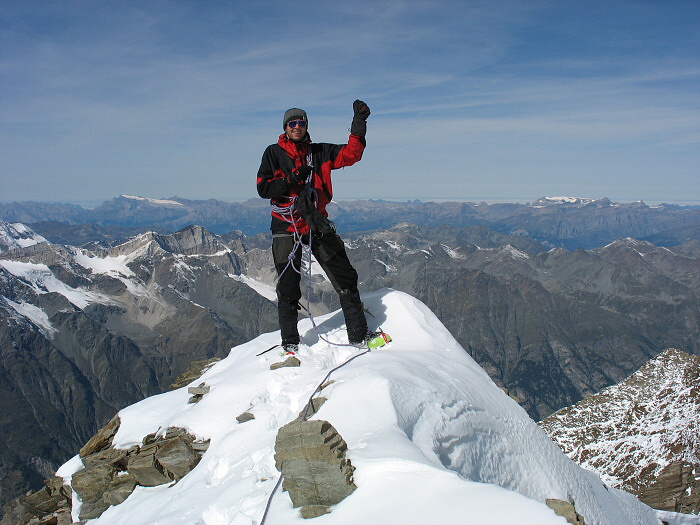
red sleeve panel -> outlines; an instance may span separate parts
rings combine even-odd
[[[358,136],[350,134],[348,143],[342,146],[336,157],[332,162],[332,169],[336,169],[352,165],[360,160],[361,160],[365,145],[364,139]]]
[[[342,145],[326,144],[318,144],[321,148],[320,157],[320,169],[319,176],[314,185],[318,194],[318,209],[322,214],[327,215],[325,209],[327,204],[331,201],[333,196],[331,175],[331,171],[337,169],[350,166],[361,160],[365,147],[365,143],[364,138],[351,134],[347,144]]]
[[[306,153],[310,153],[313,167],[313,175],[311,183],[317,194],[317,207],[320,213],[327,217],[326,207],[333,197],[331,174],[332,170],[350,166],[361,160],[365,146],[365,138],[350,134],[348,144],[310,143],[296,146],[281,135],[278,144],[269,146],[263,154],[256,182],[258,193],[261,197],[271,199],[273,220],[270,228],[274,231],[297,231],[301,233],[308,233],[308,227],[292,206],[294,198],[303,189],[302,185],[289,184],[287,177],[292,171],[307,162]],[[289,213],[284,212],[285,208]]]

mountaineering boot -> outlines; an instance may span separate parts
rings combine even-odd
[[[282,356],[294,356],[298,353],[299,345],[294,343],[288,343],[282,345]]]
[[[362,340],[358,343],[351,343],[361,348],[375,349],[380,348],[384,346],[392,341],[391,337],[387,334],[380,328],[376,331],[368,331]]]
[[[339,297],[341,306],[344,316],[347,329],[349,344],[356,345],[362,343],[368,330],[366,318],[365,318],[363,305],[360,296],[359,291],[343,290],[339,290]]]

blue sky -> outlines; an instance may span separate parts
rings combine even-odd
[[[617,201],[700,202],[700,1],[551,0],[298,2],[254,0],[160,1],[0,1],[0,201],[51,201],[95,204],[122,194],[155,197],[237,200],[257,197],[254,183],[262,152],[280,134],[282,114],[288,107],[302,107],[309,112],[311,137],[317,142],[346,142],[354,98],[364,99],[373,110],[368,122],[368,147],[361,163],[333,174],[336,199],[360,198],[526,202],[545,196],[608,197]]]

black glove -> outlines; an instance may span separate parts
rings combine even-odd
[[[308,177],[312,170],[311,166],[305,165],[293,170],[288,176],[288,182],[292,184],[302,184],[307,181]]]
[[[353,104],[354,117],[353,118],[350,130],[351,134],[363,137],[366,135],[366,120],[369,116],[371,112],[367,104],[359,100],[355,100]]]
[[[320,213],[316,207],[312,195],[307,191],[303,191],[296,197],[295,204],[295,208],[304,219],[313,234],[320,237],[329,234],[335,234],[335,227],[334,223]]]
[[[365,120],[369,117],[371,113],[369,108],[366,103],[360,100],[354,100],[353,106],[354,116]]]

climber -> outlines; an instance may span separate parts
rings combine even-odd
[[[309,246],[339,296],[346,324],[349,344],[364,347],[376,334],[369,332],[358,288],[358,275],[348,258],[343,241],[336,233],[334,224],[328,219],[326,207],[332,198],[331,170],[353,165],[361,159],[365,146],[366,122],[371,110],[364,102],[357,99],[353,104],[354,113],[347,144],[313,143],[308,132],[309,122],[305,111],[294,107],[286,111],[283,118],[283,131],[276,144],[269,145],[264,152],[257,176],[257,190],[261,197],[270,199],[272,210],[272,253],[278,280],[276,288],[278,303],[278,315],[283,348],[286,354],[295,355],[300,341],[297,324],[301,295],[300,283],[301,277],[302,244]]]

